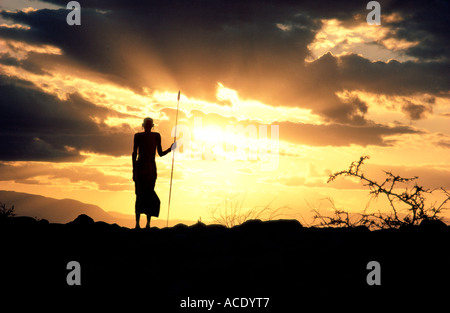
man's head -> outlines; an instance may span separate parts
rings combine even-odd
[[[147,131],[151,131],[151,130],[153,127],[154,126],[153,119],[149,117],[148,117],[143,120],[143,124],[142,125],[146,132]]]

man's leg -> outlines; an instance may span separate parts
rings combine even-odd
[[[140,219],[140,215],[139,211],[140,207],[140,195],[142,194],[140,189],[140,185],[136,179],[135,184],[135,190],[136,198],[135,207],[136,223],[135,227],[136,229],[140,229],[140,224],[139,226]]]
[[[140,213],[137,213],[136,211],[136,224],[135,228],[138,229],[140,229],[139,220],[140,222]]]
[[[146,228],[149,229],[150,228],[150,224],[151,216],[150,214],[147,215],[147,219]]]

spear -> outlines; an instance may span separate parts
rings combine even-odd
[[[168,225],[170,210],[171,196],[172,186],[173,172],[174,166],[175,150],[173,150],[172,153],[172,165],[171,170],[170,187],[169,192],[168,211],[167,218],[166,227],[168,227]],[[176,121],[175,126],[174,143],[176,142],[177,128],[178,114],[179,108],[180,94],[180,90],[178,93],[177,102]]]

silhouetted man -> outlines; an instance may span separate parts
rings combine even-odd
[[[153,125],[153,119],[149,118],[145,118],[142,125],[145,131],[135,134],[134,139],[134,143],[132,156],[133,168],[133,180],[135,184],[136,201],[135,205],[136,223],[136,229],[140,228],[139,222],[141,213],[147,214],[147,219],[146,228],[150,228],[150,224],[151,216],[159,217],[160,201],[154,189],[157,176],[157,171],[155,159],[156,149],[161,157],[167,154],[172,150],[176,148],[176,143],[172,144],[170,149],[163,151],[161,145],[161,135],[156,132],[152,132]]]

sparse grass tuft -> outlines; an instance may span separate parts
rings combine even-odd
[[[273,220],[282,215],[284,209],[290,209],[286,206],[283,206],[276,209],[271,208],[271,202],[264,206],[258,206],[251,209],[243,209],[244,198],[241,200],[237,199],[237,195],[232,197],[228,197],[223,201],[215,205],[210,206],[210,216],[214,222],[225,226],[229,228],[243,223],[248,220],[256,219],[267,220]]]

